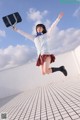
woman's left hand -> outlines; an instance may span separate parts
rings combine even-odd
[[[63,17],[64,13],[62,11],[58,16],[59,20],[60,19]]]

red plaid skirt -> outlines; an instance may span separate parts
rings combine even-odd
[[[43,65],[47,57],[51,57],[51,59],[50,63],[54,62],[55,60],[55,56],[52,54],[46,54],[48,55],[45,54],[43,55],[39,55],[38,59],[37,60],[36,66],[38,66]]]

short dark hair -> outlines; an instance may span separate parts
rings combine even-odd
[[[37,33],[37,28],[40,27],[44,28],[43,29],[42,33],[44,34],[48,32],[47,31],[46,28],[44,24],[37,24],[36,27],[36,31]]]

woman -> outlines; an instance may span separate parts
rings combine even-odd
[[[57,71],[58,71],[62,72],[66,77],[67,75],[67,71],[64,66],[56,67],[58,68],[53,67],[49,68],[50,63],[54,62],[55,60],[55,56],[49,52],[47,40],[50,38],[50,34],[55,27],[63,16],[63,13],[60,13],[55,21],[51,26],[49,30],[47,32],[45,25],[41,24],[38,24],[36,27],[36,36],[31,35],[23,31],[18,29],[14,26],[13,25],[13,30],[14,30],[22,35],[27,38],[33,41],[35,44],[37,50],[38,58],[36,65],[36,66],[40,66],[43,76],[45,74],[53,73]]]

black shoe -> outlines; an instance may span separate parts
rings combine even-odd
[[[67,71],[64,66],[62,66],[61,65],[60,70],[65,76],[67,76]]]

